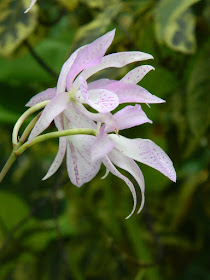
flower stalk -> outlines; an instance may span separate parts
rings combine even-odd
[[[12,136],[12,140],[13,146],[16,146],[18,143],[18,133],[20,128],[23,123],[30,115],[39,110],[45,107],[50,101],[51,100],[46,100],[44,101],[39,103],[28,109],[28,110],[23,113],[16,123],[13,130]]]
[[[17,142],[17,143],[13,149],[13,150],[5,165],[0,173],[0,183],[4,178],[7,173],[17,158],[19,156],[29,148],[34,145],[41,142],[51,139],[56,138],[67,136],[84,134],[85,135],[91,135],[96,136],[98,135],[98,131],[94,129],[91,129],[82,128],[78,129],[71,129],[60,131],[53,132],[38,136],[31,141],[30,142],[28,141],[23,144],[21,143],[23,142]],[[25,130],[25,136],[23,132],[22,138],[21,136],[22,140],[23,141],[25,137],[29,132],[30,124],[37,118],[35,117]]]

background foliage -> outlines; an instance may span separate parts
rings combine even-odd
[[[20,157],[0,187],[0,279],[24,280],[109,279],[161,280],[170,279],[189,280],[193,279],[206,280],[210,279],[209,263],[209,240],[210,224],[209,191],[208,184],[209,175],[207,167],[209,156],[207,133],[209,118],[208,106],[210,85],[209,81],[210,63],[209,24],[210,2],[203,0],[129,0],[39,0],[28,14],[23,13],[30,1],[22,0],[0,0],[0,151],[0,166],[3,166],[11,151],[11,130],[19,115],[24,112],[24,105],[34,94],[46,88],[55,86],[61,66],[73,50],[116,27],[116,37],[108,52],[139,50],[150,53],[154,56],[156,60],[149,62],[157,69],[142,80],[141,85],[157,96],[166,99],[167,103],[144,108],[149,118],[153,120],[153,125],[147,124],[121,133],[132,138],[138,137],[151,139],[163,148],[169,155],[174,163],[178,175],[177,184],[173,183],[153,169],[141,165],[146,181],[146,206],[139,215],[134,214],[128,221],[124,219],[130,211],[132,203],[129,191],[123,182],[111,175],[104,180],[99,180],[106,170],[102,169],[95,179],[79,189],[69,183],[64,163],[59,172],[47,181],[41,181],[54,157],[58,147],[57,141],[51,141],[37,145]],[[118,70],[104,71],[101,75],[115,79],[119,78],[135,65]]]

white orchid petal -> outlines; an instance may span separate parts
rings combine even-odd
[[[129,83],[127,83],[127,84],[120,81],[118,83],[118,81],[111,84],[110,84],[105,87],[106,89],[116,93],[119,99],[119,103],[129,103],[133,102],[142,103],[162,103],[166,101],[152,94],[142,87],[141,86]]]
[[[60,137],[59,140],[59,147],[58,152],[53,162],[44,178],[41,180],[45,180],[47,179],[55,173],[61,165],[64,157],[65,156],[66,148],[66,138],[64,137]]]
[[[157,170],[166,176],[171,180],[175,182],[176,180],[176,173],[174,169],[172,161],[164,151],[152,141],[147,139],[129,139],[125,137],[117,135],[112,134],[108,137],[117,144],[115,148],[116,149],[124,155],[138,161],[150,166],[155,169]]]
[[[87,102],[90,106],[96,110],[101,113],[107,113],[113,110],[119,105],[119,101],[118,96],[114,93],[105,89],[97,89],[93,90],[90,90],[89,93],[89,97],[87,101]]]
[[[155,68],[149,65],[143,65],[138,67],[137,67],[127,73],[120,81],[125,83],[129,83],[136,84],[141,81],[146,74],[150,71],[155,69]]]
[[[139,167],[135,162],[134,160],[123,155],[114,149],[108,154],[108,156],[113,163],[117,166],[129,172],[134,178],[137,182],[140,188],[142,198],[140,207],[138,211],[139,214],[144,205],[145,199],[145,183],[143,174]]]
[[[105,87],[109,84],[114,82],[114,80],[104,79],[101,79],[88,83],[88,89],[91,90],[100,88],[104,88]]]
[[[106,168],[113,174],[121,179],[126,183],[130,190],[132,194],[133,198],[133,208],[131,212],[126,218],[127,219],[133,214],[136,208],[137,201],[136,192],[134,187],[131,181],[126,177],[119,172],[115,167],[110,160],[108,156],[105,156],[102,161]]]
[[[53,98],[46,106],[41,115],[41,116],[35,125],[31,132],[28,140],[30,141],[45,130],[55,118],[57,116],[68,107],[69,103],[69,98],[67,94],[66,93],[62,93]]]
[[[86,46],[82,46],[73,53],[63,65],[58,79],[57,86],[57,94],[59,94],[63,92],[65,92],[66,88],[66,81],[68,73],[70,70],[76,58],[79,51],[85,47]]]
[[[54,98],[56,94],[56,88],[49,88],[37,94],[29,100],[29,101],[26,105],[27,107],[31,107],[41,102],[46,100],[50,100]]]
[[[104,123],[106,123],[111,127],[115,128],[117,125],[116,121],[114,119],[112,114],[110,113],[93,113],[87,110],[83,105],[83,104],[78,103],[74,104],[74,105],[76,109],[87,117],[97,122]]]
[[[106,113],[111,111],[115,109],[119,104],[119,100],[116,94],[110,91],[103,89],[96,89],[88,91],[88,86],[86,81],[81,75],[79,78],[80,85],[80,89],[83,97],[87,104],[93,108],[94,109],[101,113]],[[77,96],[77,101],[78,99],[81,96]]]
[[[64,114],[68,120],[68,129],[79,128],[84,128],[97,129],[97,124],[90,118],[86,116],[81,112],[77,110],[76,109],[71,103],[66,111],[65,109]]]
[[[74,135],[68,137],[67,146],[67,171],[70,179],[72,183],[78,187],[82,186],[84,183],[88,182],[95,177],[99,170],[100,169],[101,161],[96,161],[92,162],[90,159],[90,151],[93,144],[95,140],[95,136],[85,135]]]
[[[130,63],[144,60],[153,59],[153,56],[143,52],[132,51],[128,52],[120,52],[107,55],[103,57],[100,64],[91,67],[82,71],[82,75],[86,80],[91,76],[97,72],[104,69],[113,67],[116,68],[120,68]],[[75,81],[75,84],[79,84],[78,77]]]
[[[140,105],[136,104],[135,106],[127,106],[116,113],[114,115],[114,119],[115,119],[117,123],[117,127],[115,127],[119,130],[121,130],[137,126],[149,122],[147,123],[152,123],[152,121],[148,119],[148,118],[142,109]],[[106,130],[105,130],[107,133],[113,131],[113,127],[108,127],[110,126],[106,125]]]
[[[94,143],[92,147],[91,148],[91,160],[94,161],[98,160],[102,158],[108,154],[113,148],[116,144],[110,139],[108,138],[107,134],[104,133],[104,127],[106,126],[102,126],[100,130],[99,134]]]
[[[111,44],[113,40],[115,34],[115,30],[113,30],[100,37],[79,51],[75,60],[71,67],[71,68],[67,76],[67,81],[66,79],[67,86],[67,90],[69,90],[75,77],[84,69],[88,68],[95,65],[99,64],[101,60],[108,48]]]
[[[100,178],[102,179],[104,179],[108,176],[109,172],[109,171],[106,167],[106,171],[105,174]]]
[[[58,130],[64,130],[63,119],[63,113],[59,114],[54,120],[54,122]]]
[[[31,3],[28,9],[27,10],[26,9],[24,13],[27,13],[33,6],[36,2],[38,0],[31,0]]]

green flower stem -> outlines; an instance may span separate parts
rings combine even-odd
[[[79,129],[72,129],[60,131],[53,132],[38,136],[31,141],[25,143],[21,146],[20,147],[21,143],[17,143],[12,152],[10,156],[2,170],[0,174],[0,182],[1,182],[15,161],[17,157],[21,155],[27,149],[35,144],[51,139],[56,138],[73,135],[77,135],[82,134],[97,136],[98,134],[98,130],[97,130],[81,128]],[[26,134],[29,130],[29,127],[27,131]]]
[[[26,139],[32,129],[38,120],[41,115],[42,112],[41,112],[35,117],[34,118],[28,125],[24,131],[22,135],[19,140],[19,144],[20,142],[21,144],[25,142]]]
[[[7,161],[2,170],[0,174],[0,184],[1,182],[4,178],[7,173],[15,161],[17,157],[15,154],[15,152],[13,151]]]
[[[81,128],[79,129],[72,129],[60,131],[53,132],[38,136],[31,141],[29,142],[24,143],[22,146],[15,151],[16,156],[17,156],[21,155],[24,151],[33,145],[50,139],[57,138],[65,136],[75,135],[84,134],[97,136],[98,132],[97,130],[89,129],[85,129]]]
[[[23,113],[16,123],[13,130],[12,139],[13,146],[16,146],[18,143],[18,133],[20,128],[23,123],[30,115],[39,110],[45,107],[50,101],[51,100],[48,100],[41,102],[33,106]]]

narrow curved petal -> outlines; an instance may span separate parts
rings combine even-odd
[[[123,155],[114,149],[108,154],[108,156],[113,163],[117,166],[129,172],[134,178],[137,182],[140,188],[142,198],[140,207],[138,211],[139,214],[144,205],[145,199],[145,183],[143,174],[139,167],[134,160]]]
[[[115,109],[119,104],[119,100],[116,94],[112,92],[105,89],[96,89],[88,91],[88,86],[86,81],[81,75],[80,78],[80,89],[83,97],[87,104],[96,110],[101,113],[106,113],[111,111]],[[80,97],[79,95],[78,99]]]
[[[141,86],[129,83],[126,84],[120,81],[121,82],[115,82],[106,86],[106,89],[116,93],[119,99],[120,104],[123,103],[132,103],[134,102],[150,104],[153,103],[162,103],[166,101],[150,93],[145,89],[142,87]]]
[[[133,127],[140,125],[144,123],[152,123],[152,121],[148,119],[148,118],[142,109],[140,105],[136,104],[135,106],[127,106],[116,113],[113,116],[116,121],[118,130],[121,130]],[[112,131],[113,129],[114,128],[110,127],[107,125],[105,130],[107,133]]]
[[[126,183],[130,190],[132,194],[133,198],[133,208],[131,212],[126,218],[127,219],[133,214],[136,208],[137,201],[136,192],[134,187],[131,181],[126,177],[119,172],[115,167],[110,160],[108,156],[105,156],[102,161],[106,168],[113,174],[121,179]]]
[[[114,82],[114,80],[106,79],[101,79],[88,83],[88,89],[91,90],[100,88],[104,88],[105,87],[109,84]]]
[[[64,130],[63,119],[63,113],[59,114],[54,120],[54,122],[58,130]]]
[[[45,130],[55,118],[58,115],[68,107],[70,101],[68,96],[66,93],[62,93],[53,98],[46,106],[41,116],[35,125],[31,132],[28,140],[30,141]]]
[[[70,179],[72,183],[78,187],[82,186],[84,183],[88,182],[93,178],[95,177],[99,170],[100,169],[101,161],[96,161],[92,162],[90,159],[90,153],[91,147],[94,142],[95,138],[94,136],[86,135],[75,135],[68,137],[67,146],[67,171]]]
[[[102,179],[104,179],[108,176],[109,172],[109,171],[106,167],[106,171],[105,174],[100,178]]]
[[[116,144],[109,138],[108,137],[106,133],[105,135],[104,128],[106,126],[102,126],[100,130],[99,134],[91,148],[91,161],[95,161],[100,159],[105,156],[113,149]]]
[[[31,107],[41,102],[46,100],[50,100],[54,98],[56,94],[56,88],[49,88],[37,94],[29,100],[29,102],[24,106]]]
[[[60,137],[59,140],[59,147],[58,152],[53,162],[44,178],[41,180],[45,180],[47,179],[55,173],[58,169],[62,163],[66,150],[66,138],[64,137]]]
[[[70,70],[76,58],[78,53],[81,49],[85,47],[86,46],[82,46],[73,53],[63,65],[58,79],[57,86],[57,92],[55,93],[59,94],[63,92],[65,92],[66,88],[66,81],[68,73]]]
[[[91,76],[97,72],[104,69],[113,67],[116,68],[120,68],[130,63],[144,60],[153,59],[153,56],[143,52],[132,51],[128,52],[120,52],[107,55],[103,57],[100,64],[94,66],[84,70],[81,74],[86,80]],[[76,79],[75,81],[75,85],[79,83],[78,79]]]
[[[155,69],[155,68],[149,65],[143,65],[138,67],[137,67],[127,73],[120,81],[125,83],[129,83],[136,84],[141,81],[146,74],[150,71]]]
[[[166,176],[171,180],[175,182],[176,180],[176,173],[171,160],[165,152],[158,146],[153,142],[150,140],[137,138],[139,139],[129,139],[125,137],[117,135],[112,134],[108,136],[110,137],[109,138],[116,143],[115,149],[116,149],[124,155],[138,161],[143,163],[157,170]]]
[[[75,60],[67,76],[67,81],[66,79],[67,85],[67,90],[69,90],[72,83],[74,79],[82,70],[98,64],[99,64],[101,60],[108,48],[111,44],[113,40],[115,34],[115,30],[113,30],[100,37],[93,42],[89,44],[84,48],[79,51]]]
[[[36,2],[38,0],[31,0],[31,3],[28,9],[27,10],[26,9],[24,13],[27,13],[33,6]]]

